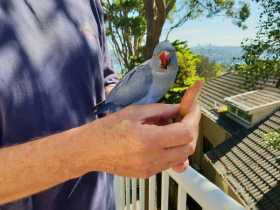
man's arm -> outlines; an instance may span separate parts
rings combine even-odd
[[[84,141],[80,138],[80,134],[85,127],[81,127],[61,133],[20,145],[0,149],[0,204],[6,203],[46,189],[62,182],[79,176],[87,172],[83,162],[83,154],[82,150],[84,147]],[[96,162],[92,161],[92,169],[96,168]]]
[[[179,107],[175,105],[153,104],[154,105],[136,106],[131,106],[121,111],[80,127],[28,143],[11,147],[0,149],[0,204],[6,203],[38,192],[49,188],[65,181],[82,175],[91,171],[102,171],[124,176],[146,178],[161,171],[175,166],[186,161],[189,155],[194,152],[200,117],[199,107],[194,105],[191,113],[180,122],[168,125],[160,126],[163,122],[179,115]]]

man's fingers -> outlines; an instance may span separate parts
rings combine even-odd
[[[183,162],[191,155],[193,154],[193,149],[191,145],[183,145],[185,146],[181,146],[168,149],[165,149],[163,153],[164,153],[162,159],[164,161],[170,160],[172,162],[178,162],[178,161],[182,163]]]
[[[188,153],[189,149],[188,146],[182,146],[175,148],[166,150],[161,154],[160,158],[155,161],[152,167],[152,171],[156,172],[156,173],[170,168],[174,166],[177,166],[179,172],[183,171],[183,167],[184,169],[188,166],[186,166],[187,162],[186,159],[187,159],[189,155]],[[181,166],[181,163],[183,163],[183,166]]]
[[[189,162],[188,158],[185,162],[177,164],[174,166],[172,166],[172,168],[175,172],[180,173],[184,172],[187,168],[189,166]]]
[[[193,140],[192,132],[186,127],[181,123],[174,123],[164,126],[158,126],[144,125],[144,131],[142,132],[144,136],[144,138],[147,143],[151,147],[171,148],[188,144]]]
[[[154,142],[155,146],[160,145],[164,148],[176,147],[177,146],[188,144],[196,140],[198,134],[198,130],[200,118],[200,110],[198,105],[196,104],[190,109],[192,109],[190,113],[180,122],[167,125],[163,126],[147,126],[145,130],[146,130],[147,141],[149,141],[152,145]]]

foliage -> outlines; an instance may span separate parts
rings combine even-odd
[[[143,57],[141,49],[144,40],[144,36],[146,31],[146,22],[144,16],[144,5],[142,0],[124,0],[126,1],[116,0],[112,1],[108,0],[109,1],[103,1],[105,10],[105,14],[107,26],[107,34],[110,38],[112,42],[115,55],[119,62],[124,67],[121,73],[125,74],[127,69],[131,69],[135,66],[141,63],[141,58]]]
[[[241,57],[245,64],[236,66],[237,71],[245,78],[247,87],[251,88],[255,87],[258,81],[266,82],[269,78],[280,78],[280,13],[280,0],[258,0],[259,4],[262,6],[263,10],[260,15],[260,21],[258,30],[257,34],[255,38],[251,40],[245,40],[242,44],[245,54]],[[279,79],[277,86],[280,87],[280,79]]]
[[[234,23],[240,27],[244,27],[244,22],[250,14],[248,5],[245,0],[240,1],[234,0],[105,0],[102,1],[105,11],[107,19],[107,32],[112,42],[112,45],[116,55],[120,63],[123,67],[122,73],[124,73],[143,61],[151,57],[154,48],[159,41],[163,27],[166,22],[170,23],[167,29],[169,33],[174,29],[181,26],[188,21],[202,16],[211,17],[215,15],[220,14],[233,18]]]
[[[197,74],[200,76],[205,78],[205,80],[206,80],[219,76],[224,72],[225,68],[226,67],[221,64],[217,64],[215,61],[211,61],[208,57],[203,56],[199,56],[200,60],[199,64],[197,66]]]
[[[210,79],[214,77],[220,76],[224,70],[223,66],[214,62],[215,61],[209,61],[209,58],[199,55],[192,53],[186,42],[177,40],[172,43],[176,49],[177,53],[179,69],[179,72],[176,78],[175,84],[173,86],[167,93],[163,99],[164,102],[169,103],[179,103],[186,90],[198,80],[204,80]]]
[[[179,68],[179,72],[177,76],[176,81],[174,85],[168,92],[165,96],[163,100],[168,103],[176,103],[180,102],[181,99],[187,88],[193,84],[198,80],[199,80],[203,79],[201,77],[197,76],[197,66],[201,63],[200,56],[199,56],[192,53],[185,42],[180,41],[176,41],[172,44],[175,46],[177,53]]]
[[[280,150],[280,130],[275,130],[277,131],[273,131],[268,133],[264,135],[264,141],[271,147],[275,149]]]

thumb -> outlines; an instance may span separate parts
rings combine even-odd
[[[190,112],[191,107],[197,102],[197,98],[198,98],[201,91],[203,87],[204,83],[205,82],[201,80],[199,81],[198,81],[192,86],[187,90],[182,99],[180,105],[180,113],[182,117],[183,117]]]

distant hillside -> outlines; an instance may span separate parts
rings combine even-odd
[[[235,63],[237,62],[232,59],[234,58],[238,58],[242,56],[242,48],[238,47],[222,46],[215,46],[209,45],[207,46],[200,46],[192,47],[191,50],[193,53],[205,56],[211,58],[209,59],[215,61],[218,63],[228,65],[233,64],[235,61]]]

